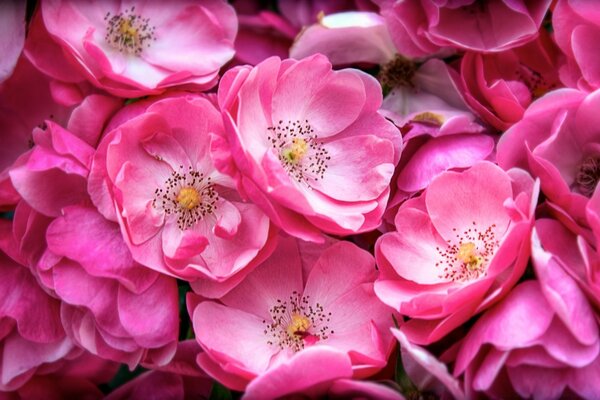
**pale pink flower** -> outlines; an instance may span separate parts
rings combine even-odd
[[[389,328],[393,323],[393,311],[378,301],[373,292],[373,282],[377,273],[372,255],[347,242],[339,242],[327,245],[317,245],[282,236],[278,247],[271,257],[247,276],[243,282],[218,301],[208,301],[188,295],[188,304],[197,340],[204,351],[198,355],[198,363],[211,376],[232,389],[245,390],[248,398],[273,398],[295,393],[309,393],[328,387],[335,380],[370,376],[385,366],[393,344]]]
[[[154,102],[139,115],[117,126],[104,136],[95,155],[89,185],[92,200],[106,218],[119,222],[125,239],[136,261],[157,271],[188,280],[203,278],[222,283],[226,281],[233,285],[270,252],[272,240],[269,219],[257,206],[241,201],[229,178],[216,171],[211,156],[210,148],[222,140],[223,127],[220,114],[212,103],[204,97],[189,95],[184,97],[168,98]]]
[[[121,97],[134,97],[159,93],[172,86],[186,85],[198,89],[206,89],[215,85],[219,70],[234,55],[233,44],[237,30],[237,20],[234,9],[222,0],[208,0],[201,3],[180,0],[166,4],[151,1],[135,2],[105,1],[101,3],[86,1],[49,0],[41,3],[39,19],[34,19],[34,24],[44,24],[44,28],[36,28],[41,32],[40,39],[48,43],[35,43],[28,47],[28,55],[37,64],[44,65],[44,71],[57,78],[65,73],[59,70],[66,64],[68,70],[75,71],[76,75],[67,77],[66,81],[87,79],[96,86]],[[49,51],[52,47],[59,52]]]
[[[300,238],[317,241],[321,240],[320,231],[342,235],[372,230],[378,226],[389,195],[389,183],[400,155],[401,137],[397,129],[377,112],[381,102],[381,88],[373,78],[361,71],[349,69],[332,72],[331,65],[323,55],[316,55],[299,61],[271,58],[254,67],[238,67],[225,74],[219,88],[219,103],[223,111],[228,143],[215,153],[218,168],[234,178],[241,193],[260,206],[274,222],[287,232]]]
[[[461,93],[470,107],[486,122],[502,132],[515,123],[521,120],[524,112],[533,100],[541,96],[550,90],[561,86],[556,68],[559,51],[547,32],[542,30],[537,39],[519,47],[492,54],[485,54],[469,51],[463,55],[460,66]]]
[[[547,264],[543,273],[536,268],[540,281],[527,281],[520,284],[500,303],[483,315],[470,330],[458,350],[454,371],[455,377],[463,376],[466,395],[470,397],[554,399],[576,397],[597,399],[600,394],[600,384],[596,378],[600,372],[598,324],[594,318],[589,305],[575,283],[559,268]],[[536,259],[536,245],[534,245],[534,263]],[[547,257],[539,253],[542,259]]]
[[[537,200],[537,190],[531,178],[522,169],[506,173],[490,162],[481,162],[462,172],[447,171],[438,175],[423,194],[406,202],[400,207],[395,220],[396,232],[384,234],[376,243],[375,254],[381,274],[375,285],[376,294],[383,301],[411,319],[400,327],[412,343],[428,344],[436,341],[504,296],[524,272],[529,255],[529,237],[533,222],[533,210]]]
[[[506,50],[523,44],[535,38],[551,0],[544,0],[531,2],[507,0],[496,0],[485,2],[470,0],[375,0],[381,8],[381,14],[385,17],[392,37],[400,53],[409,57],[422,57],[454,49],[460,49],[484,52],[494,52]]]
[[[600,122],[598,110],[600,106],[600,91],[589,93],[571,89],[560,89],[549,93],[531,104],[520,121],[503,134],[498,144],[497,157],[499,165],[505,169],[516,167],[527,169],[535,177],[539,178],[542,191],[546,197],[551,208],[558,214],[566,214],[564,218],[569,218],[583,227],[587,226],[585,210],[589,198],[593,195],[600,177],[600,131],[596,128]]]
[[[552,14],[552,25],[556,42],[566,57],[559,69],[560,79],[566,86],[583,90],[591,91],[600,88],[600,62],[595,55],[596,51],[594,45],[600,37],[600,22],[597,5],[592,1],[557,1]]]
[[[16,65],[23,48],[25,40],[25,19],[26,3],[15,0],[7,0],[0,3],[0,54],[3,54],[0,58],[0,83],[6,80],[12,73]]]
[[[384,18],[375,12],[357,11],[347,11],[324,16],[316,23],[309,26],[299,34],[290,49],[290,57],[298,59],[319,53],[326,55],[333,65],[347,65],[360,63],[379,64],[384,64],[392,60],[397,52],[386,27]]]

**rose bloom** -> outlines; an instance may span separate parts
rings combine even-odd
[[[529,255],[529,238],[533,222],[533,212],[537,199],[537,190],[531,178],[522,170],[505,172],[491,162],[481,162],[462,172],[447,171],[437,176],[422,195],[407,201],[400,207],[395,220],[396,232],[385,233],[376,243],[375,254],[381,273],[375,285],[375,291],[381,300],[411,319],[400,327],[409,340],[417,344],[427,344],[437,341],[454,329],[504,296],[524,272]]]
[[[423,57],[454,48],[484,52],[494,52],[506,50],[523,44],[535,38],[551,1],[547,0],[515,3],[509,0],[495,0],[483,2],[472,0],[375,0],[381,9],[381,13],[386,19],[390,33],[400,53],[409,57]]]
[[[502,135],[498,144],[497,157],[499,165],[503,168],[519,167],[528,170],[535,177],[539,177],[542,191],[547,198],[549,206],[557,218],[587,228],[585,209],[589,199],[594,193],[600,178],[600,134],[599,123],[600,91],[589,93],[571,89],[559,89],[548,94],[534,102],[526,111],[521,121],[514,125]]]
[[[332,72],[331,65],[323,55],[317,55],[300,60],[270,58],[255,67],[238,67],[227,72],[221,82],[218,95],[224,118],[228,143],[220,145],[220,153],[215,152],[219,169],[234,178],[241,193],[260,206],[274,222],[288,233],[306,240],[320,241],[320,231],[342,235],[372,230],[378,226],[389,195],[389,183],[400,154],[401,138],[397,129],[377,112],[381,102],[381,87],[372,77],[360,71],[349,69]]]
[[[546,399],[577,398],[591,399],[600,397],[600,385],[597,379],[600,372],[598,325],[591,312],[591,308],[573,281],[559,268],[549,265],[540,277],[540,268],[536,269],[540,281],[527,281],[520,284],[501,302],[484,314],[471,329],[459,347],[453,375],[463,377],[467,397],[485,396],[492,398],[523,398]]]
[[[41,3],[40,16],[34,19],[33,24],[39,33],[39,41],[26,47],[29,57],[45,72],[57,79],[69,82],[86,79],[96,86],[122,97],[135,97],[159,93],[172,86],[185,85],[198,89],[211,88],[217,81],[219,69],[234,55],[233,44],[237,31],[237,20],[234,9],[222,0],[208,0],[201,3],[179,0],[168,4],[151,1],[137,2],[133,5],[116,1],[105,2],[50,0]],[[65,76],[65,70],[74,72],[73,76]]]
[[[522,118],[525,111],[532,101],[554,88],[562,86],[559,81],[556,66],[558,61],[559,51],[548,33],[542,30],[539,34],[538,38],[522,46],[492,54],[485,54],[469,51],[463,55],[460,66],[460,83],[462,88],[461,92],[465,100],[478,116],[498,130],[503,131],[507,129]]]
[[[189,280],[202,278],[233,285],[270,252],[271,236],[269,219],[255,205],[242,202],[229,178],[216,171],[211,156],[210,148],[223,132],[221,117],[214,105],[204,96],[186,95],[154,101],[131,114],[137,116],[115,126],[111,123],[111,131],[104,136],[94,157],[88,189],[94,202],[105,217],[119,222],[122,232],[135,260],[159,272]]]
[[[236,390],[245,390],[248,398],[273,398],[295,393],[317,393],[338,379],[359,378],[370,376],[385,366],[394,343],[389,328],[393,323],[393,311],[377,300],[373,291],[373,282],[377,274],[372,256],[349,242],[335,242],[319,245],[281,236],[278,247],[271,257],[247,276],[245,280],[218,301],[207,301],[195,295],[188,296],[188,306],[193,322],[196,339],[204,351],[197,358],[199,365],[210,375],[226,386]]]
[[[590,91],[600,88],[600,61],[594,56],[595,50],[594,44],[600,36],[600,21],[598,17],[598,10],[595,3],[591,1],[557,1],[552,14],[552,26],[556,42],[566,57],[559,69],[560,79],[566,86],[583,90]]]

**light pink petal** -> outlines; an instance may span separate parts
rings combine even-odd
[[[314,180],[311,184],[315,189],[332,198],[342,201],[363,201],[375,199],[386,189],[393,174],[394,168],[393,160],[394,154],[394,148],[390,141],[373,136],[364,135],[329,141],[324,147],[328,152],[328,156],[332,158],[327,161],[327,168],[322,179]]]
[[[327,347],[313,347],[299,352],[288,361],[280,364],[253,380],[246,389],[245,398],[254,399],[274,398],[292,394],[305,392],[319,385],[323,385],[340,378],[350,378],[352,374],[350,358],[345,354]]]
[[[119,289],[117,300],[120,320],[124,327],[135,339],[138,344],[143,347],[157,347],[165,345],[171,342],[176,342],[179,330],[178,297],[177,286],[175,280],[161,275],[145,292],[138,294],[133,293],[123,287]]]
[[[512,188],[508,175],[494,164],[482,161],[463,173],[447,172],[438,176],[430,185],[426,194],[426,204],[432,223],[443,238],[448,239],[455,237],[455,230],[461,231],[465,228],[472,227],[474,222],[481,232],[490,227],[501,238],[509,223],[509,219],[503,206],[504,201],[512,197]]]
[[[208,354],[222,354],[228,359],[235,360],[249,370],[259,375],[267,370],[271,357],[279,348],[268,345],[269,336],[263,333],[265,326],[261,317],[230,307],[224,306],[214,302],[206,301],[201,303],[195,308],[192,317],[196,339]]]
[[[0,52],[3,56],[0,60],[0,83],[10,76],[22,51],[25,39],[25,13],[26,5],[15,0],[0,2],[0,25],[2,28],[2,33],[0,41]]]

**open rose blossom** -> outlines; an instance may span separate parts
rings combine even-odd
[[[201,2],[178,0],[167,4],[153,1],[139,1],[134,4],[115,0],[102,2],[82,1],[49,0],[41,2],[41,18],[34,18],[34,25],[43,23],[44,27],[36,27],[41,33],[38,41],[27,46],[27,55],[48,74],[59,78],[64,76],[64,69],[75,72],[76,76],[66,77],[67,81],[87,79],[96,86],[121,97],[133,97],[159,93],[172,86],[187,85],[202,89],[212,87],[216,82],[219,70],[234,55],[233,44],[237,30],[237,19],[233,8],[222,0],[209,0]]]
[[[255,67],[238,67],[226,73],[219,87],[219,103],[223,111],[228,143],[220,145],[218,168],[235,178],[239,190],[262,208],[273,221],[288,233],[306,240],[321,241],[320,231],[342,235],[371,230],[379,225],[389,194],[389,183],[400,155],[401,137],[397,129],[377,112],[382,100],[381,88],[375,79],[361,71],[350,69],[334,71],[326,57],[316,55],[301,60],[270,58]]]
[[[222,282],[234,277],[239,280],[246,267],[251,267],[268,249],[270,224],[266,215],[255,205],[241,202],[230,179],[215,170],[209,148],[223,130],[221,117],[214,105],[204,97],[193,95],[160,100],[151,105],[140,115],[116,127],[103,138],[94,157],[89,189],[95,204],[106,217],[119,222],[126,241],[135,260],[157,271],[188,280],[203,278]]]
[[[322,390],[338,379],[370,376],[385,366],[394,342],[389,329],[393,324],[393,310],[379,302],[373,291],[373,282],[377,274],[372,256],[349,242],[337,242],[327,245],[318,245],[282,236],[279,246],[270,258],[248,275],[243,282],[218,301],[205,301],[195,296],[188,296],[188,304],[197,341],[204,350],[198,357],[198,363],[210,375],[226,386],[238,390],[246,390],[247,398],[274,398],[294,393],[309,393]]]
[[[494,52],[506,50],[523,44],[535,38],[551,0],[530,1],[496,0],[489,1],[465,0],[375,0],[381,6],[381,13],[386,19],[390,33],[400,53],[410,57],[423,57],[453,48],[485,52]]]
[[[555,266],[548,265],[544,278],[540,277],[540,281],[526,281],[518,286],[500,303],[483,315],[471,329],[459,348],[454,370],[456,376],[464,376],[466,394],[470,398],[481,396],[492,398],[516,398],[557,399],[572,398],[595,399],[600,397],[600,384],[597,378],[600,373],[600,365],[598,325],[591,312],[591,308],[573,281],[559,268],[552,272]]]
[[[540,179],[541,189],[550,204],[558,213],[563,214],[582,226],[587,226],[585,211],[586,205],[596,189],[600,176],[600,112],[600,90],[591,93],[570,89],[560,89],[550,93],[534,102],[526,111],[521,121],[511,127],[501,138],[498,144],[497,158],[500,166],[505,169],[516,167],[527,169],[534,176]]]
[[[379,299],[412,318],[400,327],[410,341],[419,344],[427,344],[438,340],[506,294],[524,272],[529,255],[529,237],[532,227],[534,206],[537,201],[537,191],[531,178],[523,170],[513,170],[508,174],[490,162],[481,162],[462,172],[445,172],[437,176],[422,195],[404,203],[397,213],[395,223],[397,231],[383,235],[376,244],[375,254],[381,274],[374,286]]]

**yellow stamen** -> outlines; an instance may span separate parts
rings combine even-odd
[[[291,323],[288,325],[287,330],[288,335],[291,336],[307,332],[311,325],[310,320],[306,316],[298,314],[293,314]]]
[[[187,186],[181,189],[176,197],[176,199],[180,206],[188,210],[192,210],[200,204],[202,200],[201,196],[195,188]]]
[[[441,115],[431,112],[428,111],[417,114],[411,119],[416,122],[423,122],[441,126],[444,122],[444,117]]]
[[[481,266],[483,262],[483,258],[478,254],[476,245],[472,242],[467,242],[460,245],[456,258],[465,264],[469,270],[477,270]]]
[[[282,154],[285,160],[291,163],[298,163],[304,156],[307,153],[309,146],[305,139],[299,138],[294,138],[291,145],[283,149]]]

